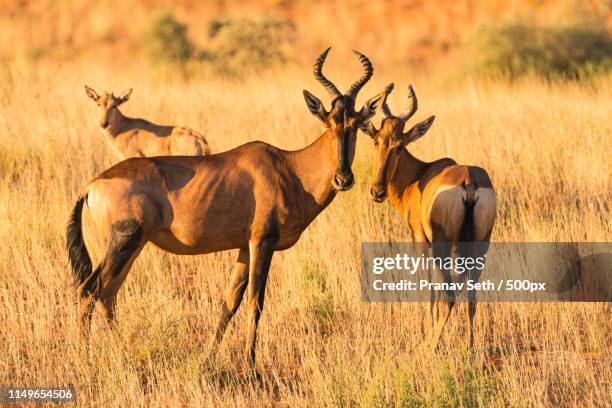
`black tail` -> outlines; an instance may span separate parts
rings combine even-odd
[[[92,263],[83,239],[81,217],[82,219],[82,210],[83,204],[87,195],[81,195],[78,199],[71,213],[66,232],[67,247],[73,275],[73,285],[75,289],[88,279],[92,273]]]
[[[465,258],[471,258],[475,259],[484,257],[487,252],[489,245],[488,241],[479,240],[475,225],[474,210],[477,200],[476,194],[478,186],[472,183],[463,186],[466,192],[464,200],[465,210],[465,214],[460,236],[460,242],[457,248],[457,256]],[[477,266],[473,268],[468,270],[465,276],[478,282],[484,268]],[[475,296],[473,292],[469,296]]]
[[[468,184],[464,184],[463,187],[465,191],[464,201],[465,205],[465,214],[463,224],[461,229],[460,240],[462,242],[473,242],[475,237],[474,224],[474,217],[473,212],[476,199],[476,192],[477,186],[473,183]]]

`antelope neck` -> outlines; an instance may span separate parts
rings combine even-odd
[[[409,186],[418,181],[419,176],[425,163],[410,154],[406,149],[402,149],[387,170],[387,191],[389,199],[393,206],[402,212],[404,203],[402,199]]]

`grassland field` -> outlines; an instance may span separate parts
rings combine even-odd
[[[609,304],[569,303],[479,304],[476,320],[476,349],[468,352],[465,304],[452,315],[437,354],[416,359],[409,351],[424,338],[427,304],[371,304],[360,301],[359,253],[361,241],[409,241],[408,228],[388,203],[376,204],[368,196],[374,150],[367,136],[360,134],[353,170],[358,184],[335,199],[307,230],[294,248],[274,255],[258,343],[258,367],[264,378],[261,383],[244,381],[239,372],[243,358],[245,315],[241,309],[229,328],[215,364],[201,364],[206,342],[211,337],[236,251],[199,256],[174,256],[147,245],[135,264],[118,298],[118,325],[111,331],[99,315],[94,318],[91,355],[85,356],[77,348],[77,314],[64,240],[67,216],[84,183],[116,161],[99,131],[95,108],[82,89],[84,84],[117,92],[131,87],[135,90],[122,112],[161,123],[183,124],[204,132],[216,153],[256,139],[287,149],[298,149],[315,140],[323,130],[305,107],[301,90],[306,88],[330,105],[325,92],[311,76],[310,66],[289,66],[246,78],[201,77],[187,81],[159,76],[139,65],[90,61],[69,64],[16,62],[0,66],[0,327],[0,384],[54,386],[74,384],[80,406],[385,406],[612,407],[612,339]],[[498,193],[498,213],[492,241],[611,241],[612,77],[603,77],[592,83],[545,81],[529,78],[513,82],[472,78],[451,81],[385,65],[360,93],[358,105],[393,81],[397,85],[389,101],[396,110],[407,106],[407,83],[413,83],[420,101],[414,121],[437,115],[432,130],[409,149],[425,161],[447,156],[488,169]],[[360,74],[358,66],[344,49],[331,57],[326,71],[343,90]],[[100,260],[102,243],[96,241],[85,210],[86,239],[94,261]]]

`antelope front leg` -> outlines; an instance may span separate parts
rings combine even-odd
[[[227,287],[223,304],[215,334],[211,342],[208,347],[208,354],[211,358],[216,353],[229,323],[235,314],[241,303],[249,278],[248,274],[249,268],[249,253],[248,249],[240,249],[236,263],[233,270],[229,286]]]
[[[249,281],[247,291],[247,303],[248,313],[247,334],[245,352],[248,369],[255,372],[255,356],[257,329],[258,324],[264,305],[265,289],[269,270],[277,239],[270,237],[265,237],[258,240],[253,240],[249,243],[250,251]]]

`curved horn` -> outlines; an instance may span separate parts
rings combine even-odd
[[[313,72],[314,76],[325,88],[334,100],[337,97],[342,96],[336,86],[323,75],[322,70],[323,63],[324,63],[328,53],[332,47],[327,48],[315,62],[313,68]]]
[[[386,118],[394,116],[393,115],[387,103],[387,97],[390,92],[394,89],[394,85],[395,84],[391,83],[385,88],[385,97],[383,102],[382,105],[383,118]]]
[[[406,121],[416,113],[418,107],[418,103],[416,95],[412,86],[413,85],[409,85],[408,91],[409,93],[409,97],[412,101],[412,105],[410,110],[405,111],[398,116],[398,118],[404,121]]]
[[[372,77],[373,73],[373,67],[369,59],[364,55],[353,49],[353,53],[358,57],[364,68],[364,72],[363,76],[354,83],[350,88],[346,95],[350,97],[354,100],[361,89],[368,81]]]

